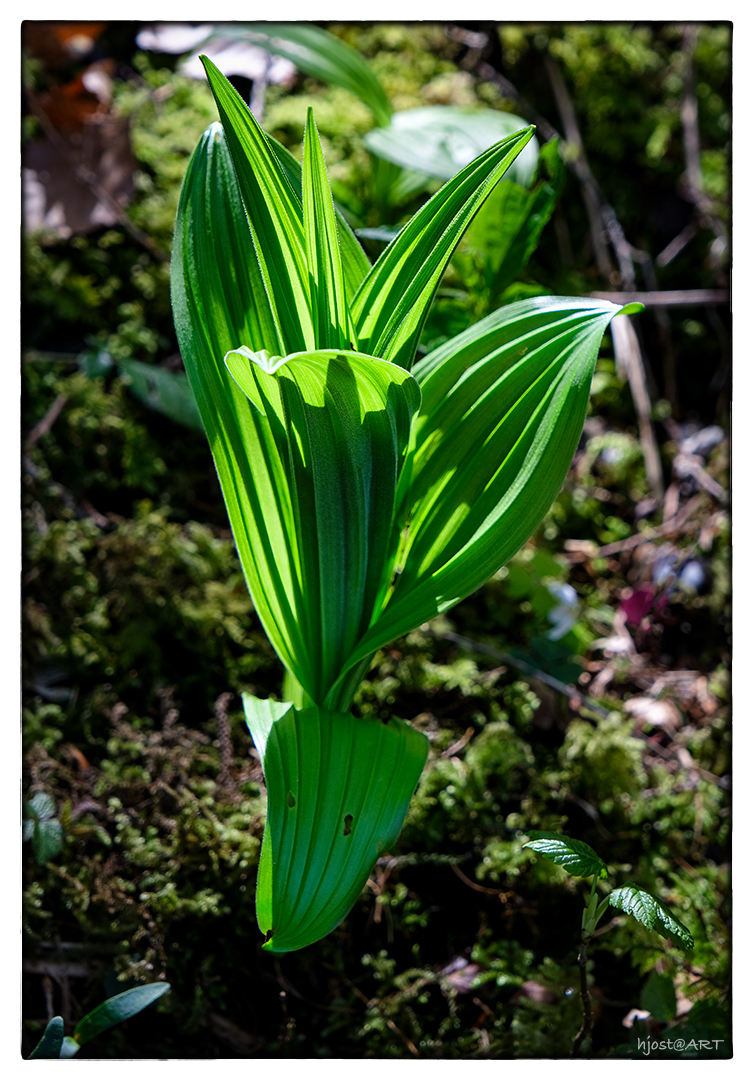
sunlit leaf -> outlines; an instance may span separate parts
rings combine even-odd
[[[215,123],[204,134],[190,162],[183,185],[176,223],[171,270],[172,307],[180,349],[209,441],[245,577],[263,625],[285,663],[295,671],[295,661],[287,645],[287,638],[277,627],[279,619],[273,584],[259,577],[252,555],[252,544],[264,525],[251,462],[256,458],[264,458],[268,434],[261,417],[231,377],[223,361],[226,353],[242,344],[279,354],[279,343],[222,128]]]
[[[528,835],[534,838],[523,845],[562,867],[571,875],[582,877],[590,877],[594,875],[605,879],[608,875],[606,864],[589,845],[584,842],[554,832],[529,831]]]
[[[314,702],[323,704],[348,655],[367,628],[382,585],[393,531],[392,510],[412,419],[420,400],[417,384],[407,372],[386,362],[351,352],[321,351],[274,358],[242,348],[229,352],[226,365],[237,383],[258,411],[258,425],[266,440],[259,452],[251,447],[254,494],[258,504],[248,555],[276,619],[276,634],[284,634],[287,651],[296,658],[292,672]]]
[[[416,213],[382,254],[367,275],[352,303],[351,312],[359,340],[358,347],[366,352],[383,357],[408,369],[412,366],[423,323],[443,273],[466,228],[496,183],[534,135],[532,127],[504,139],[468,165],[441,189]]]
[[[311,292],[311,307],[314,326],[314,338],[319,348],[348,348],[351,343],[350,321],[346,298],[335,213],[323,155],[312,110],[309,106],[304,139],[302,184],[304,231]]]
[[[244,206],[253,237],[255,250],[283,354],[316,347],[311,314],[310,294],[304,236],[302,206],[263,131],[242,98],[207,57],[202,57],[233,161]]]
[[[610,905],[632,916],[650,930],[655,930],[674,944],[686,951],[693,949],[694,942],[690,931],[675,917],[664,903],[645,891],[633,885],[628,885],[615,890],[609,894]]]
[[[622,309],[606,301],[540,297],[502,308],[421,360],[413,370],[422,392],[422,406],[415,424],[410,467],[405,468],[398,496],[398,520],[405,523],[395,561],[390,595],[353,657],[353,662],[448,608],[481,586],[532,534],[559,491],[580,437],[599,345],[610,320]]]
[[[338,239],[347,296],[350,303],[370,268],[370,262],[359,242],[335,203],[335,213],[337,221]],[[302,166],[286,147],[267,134],[268,141],[278,159],[280,165],[298,198],[302,201]]]
[[[402,720],[392,719],[387,723],[314,708],[298,710],[291,705],[260,701],[244,693],[245,716],[262,761],[268,797],[267,819],[257,886],[257,916],[267,951],[286,952],[304,947],[333,930],[347,914],[363,888],[376,861],[396,840],[428,754],[428,741]]]

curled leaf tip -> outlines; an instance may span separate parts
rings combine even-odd
[[[268,374],[272,374],[285,363],[288,358],[276,355],[272,355],[265,349],[256,352],[244,345],[236,349],[229,351],[224,358],[225,363],[232,372],[232,360],[229,364],[228,358],[238,355],[242,356],[254,363],[260,368]]]

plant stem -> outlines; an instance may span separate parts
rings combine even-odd
[[[588,989],[587,970],[587,948],[591,937],[586,937],[580,947],[578,962],[580,969],[580,992],[584,1016],[583,1023],[574,1040],[571,1056],[576,1056],[582,1043],[592,1030],[593,1024],[593,1018],[590,994]]]

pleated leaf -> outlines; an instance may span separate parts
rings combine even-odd
[[[171,268],[172,305],[179,346],[209,442],[246,581],[264,628],[285,665],[296,675],[295,648],[298,644],[290,611],[281,608],[279,600],[291,586],[291,570],[275,558],[264,522],[263,495],[256,485],[276,469],[284,477],[267,424],[233,380],[224,364],[225,353],[243,343],[277,354],[281,350],[222,127],[215,123],[205,132],[189,164],[182,189],[175,230]],[[253,553],[263,542],[268,545],[270,570],[258,566]],[[278,541],[284,555],[284,537]]]
[[[338,238],[347,298],[351,301],[371,267],[369,260],[359,242],[336,203],[335,204]],[[290,151],[271,136],[267,135],[268,142],[275,154],[281,167],[298,198],[302,201],[302,167]]]
[[[251,474],[258,509],[249,551],[257,580],[263,584],[266,602],[276,607],[279,625],[284,625],[288,655],[295,658],[294,667],[284,661],[313,702],[332,705],[326,696],[342,671],[344,662],[368,627],[383,586],[394,529],[393,516],[396,489],[420,395],[415,379],[402,369],[381,360],[351,352],[324,350],[276,358],[241,348],[229,352],[225,360],[232,377],[257,409],[265,440],[260,452],[253,451]]]
[[[305,947],[332,931],[348,913],[363,888],[377,860],[396,840],[428,754],[428,740],[401,720],[392,719],[387,723],[312,707],[300,710],[288,704],[260,701],[244,693],[246,720],[262,760],[268,799],[267,818],[257,883],[257,917],[268,951],[282,953]]]
[[[350,325],[334,207],[323,155],[311,107],[309,106],[304,136],[302,182],[304,229],[315,340],[319,348],[348,348],[351,342]]]
[[[611,319],[623,309],[606,301],[545,297],[506,306],[425,357],[413,370],[422,392],[422,407],[415,424],[411,459],[403,474],[396,520],[405,524],[396,554],[391,595],[352,658],[353,662],[455,604],[483,584],[533,533],[560,489],[580,437],[600,342]]]
[[[385,358],[408,369],[412,366],[422,327],[439,283],[452,254],[473,217],[502,175],[534,135],[532,127],[508,137],[483,153],[443,186],[413,217],[384,251],[364,280],[351,305],[351,313],[358,338],[358,347],[365,352]]]
[[[220,116],[233,160],[258,259],[283,354],[316,347],[312,317],[301,203],[289,182],[266,136],[243,99],[207,57],[201,56]]]

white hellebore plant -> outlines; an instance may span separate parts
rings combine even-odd
[[[610,320],[624,308],[599,300],[543,296],[504,307],[416,362],[420,333],[442,275],[464,231],[501,176],[534,135],[532,127],[510,135],[477,157],[442,187],[409,221],[373,266],[334,205],[313,115],[309,110],[301,167],[284,148],[266,136],[241,98],[210,61],[203,59],[222,121],[207,128],[190,162],[178,210],[172,266],[172,298],[179,344],[211,447],[246,581],[262,624],[286,670],[284,703],[243,696],[247,721],[264,766],[269,806],[257,882],[257,917],[268,951],[283,952],[304,947],[334,929],[354,904],[378,857],[396,841],[427,756],[427,739],[398,717],[386,722],[354,716],[348,709],[376,651],[471,594],[527,541],[559,491],[581,433],[598,349]]]

